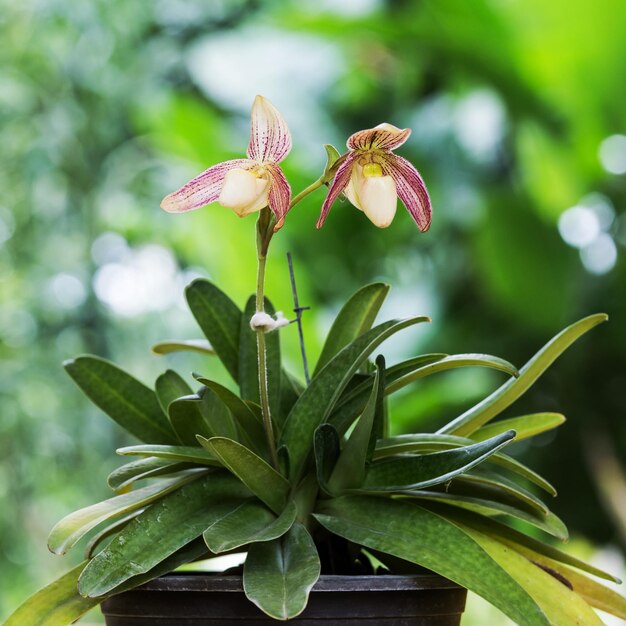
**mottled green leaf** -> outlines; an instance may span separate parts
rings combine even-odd
[[[91,559],[99,546],[105,540],[118,532],[128,524],[133,519],[143,512],[146,508],[140,508],[125,516],[116,520],[91,536],[85,547],[84,556],[87,559]]]
[[[474,443],[472,439],[441,434],[422,433],[418,434],[400,435],[386,438],[377,442],[375,458],[383,458],[389,456],[414,452],[431,452],[456,448]],[[554,497],[557,492],[552,485],[538,474],[515,459],[499,452],[487,458],[486,464],[494,464],[513,472],[535,484]]]
[[[467,527],[463,527],[464,531],[468,533],[490,556],[495,561],[515,579],[541,607],[553,626],[571,626],[579,624],[586,626],[604,626],[602,622],[588,604],[579,596],[559,580],[514,551],[508,548],[494,539]]]
[[[465,532],[451,522],[412,503],[373,496],[346,496],[320,502],[315,517],[328,530],[360,545],[416,563],[452,580],[483,597],[502,611],[521,626],[550,626],[548,619],[529,594]]]
[[[331,492],[339,493],[343,490],[361,487],[365,479],[368,464],[371,460],[377,438],[382,434],[382,401],[384,394],[385,378],[384,374],[385,368],[384,358],[380,355],[377,360],[377,370],[371,394],[364,411],[341,451],[327,484]]]
[[[486,470],[484,464],[468,473],[456,477],[452,483],[447,487],[446,491],[457,494],[474,495],[484,498],[486,494],[495,493],[499,494],[501,500],[508,498],[520,508],[526,507],[541,515],[547,515],[549,511],[548,507],[538,498],[533,494],[514,482],[509,480],[504,476],[494,472],[490,469]]]
[[[626,599],[615,591],[556,561],[525,547],[506,541],[499,541],[503,544],[511,548],[534,563],[544,567],[548,573],[553,572],[561,576],[571,584],[575,593],[592,606],[626,620]]]
[[[197,475],[188,475],[161,480],[149,486],[114,497],[78,510],[65,517],[55,525],[49,535],[48,546],[51,551],[56,554],[64,554],[92,529],[110,518],[120,516],[144,506],[179,488],[198,477]]]
[[[239,441],[251,449],[256,451],[264,457],[268,457],[266,436],[264,430],[262,421],[251,408],[249,404],[244,401],[231,391],[220,384],[200,376],[196,376],[197,380],[215,393],[229,410],[235,423]]]
[[[519,374],[517,368],[506,360],[491,355],[481,354],[458,354],[444,357],[432,363],[425,364],[402,376],[390,382],[387,386],[386,394],[393,393],[418,379],[425,377],[432,374],[459,368],[477,366],[498,370],[515,377]]]
[[[199,442],[211,452],[261,500],[276,513],[280,514],[286,505],[290,487],[288,481],[265,461],[249,449],[235,441],[221,437],[215,437],[208,440],[199,437]]]
[[[319,426],[316,430],[314,436],[314,454],[315,460],[317,481],[323,493],[331,496],[332,492],[328,483],[340,453],[340,439],[336,430],[331,424],[326,423]]]
[[[538,554],[546,556],[551,559],[571,566],[606,580],[617,583],[621,582],[618,578],[587,563],[547,543],[540,541],[504,524],[502,520],[474,513],[444,504],[436,504],[430,501],[428,508],[447,518],[457,520],[486,534],[497,537],[500,542],[509,544],[519,552],[521,547],[525,547]]]
[[[286,420],[279,444],[286,446],[289,452],[291,477],[295,480],[301,477],[305,463],[312,450],[314,432],[318,426],[326,421],[331,412],[336,401],[352,376],[363,361],[386,339],[401,330],[417,323],[430,321],[428,317],[421,316],[399,321],[393,320],[384,323],[368,331],[340,351],[314,378],[297,401]]]
[[[168,370],[158,377],[155,383],[155,390],[158,401],[165,415],[168,416],[168,407],[170,403],[179,398],[184,396],[191,395],[193,392],[187,383],[173,370]]]
[[[276,540],[251,544],[244,567],[244,588],[247,598],[255,604],[264,612],[275,619],[286,620],[296,617],[303,611],[307,604],[309,592],[320,576],[320,560],[313,540],[304,526],[296,522],[287,533]]]
[[[470,435],[492,419],[518,399],[554,361],[573,343],[580,337],[594,327],[608,319],[606,314],[597,314],[582,319],[563,330],[539,351],[520,371],[519,377],[508,381],[482,401],[442,428],[439,432],[465,436]]]
[[[107,546],[90,561],[79,578],[79,591],[83,596],[97,597],[108,593],[130,578],[145,573],[200,535],[216,517],[224,515],[224,511],[237,507],[242,499],[249,497],[249,492],[233,477],[225,472],[214,472],[209,475],[188,484],[158,501],[130,522]]]
[[[64,362],[65,369],[80,388],[97,406],[131,434],[147,443],[176,443],[177,439],[167,419],[160,408],[155,392],[110,362],[97,357],[86,355]]]
[[[442,502],[486,517],[499,516],[506,516],[507,520],[515,519],[528,523],[559,539],[564,540],[568,539],[568,531],[563,522],[552,512],[541,514],[535,510],[526,508],[520,508],[517,503],[497,492],[491,492],[488,499],[476,496],[464,495],[434,490],[410,491],[411,496],[422,500],[431,500],[435,502]],[[424,506],[429,507],[425,501]]]
[[[173,571],[182,564],[196,560],[208,552],[203,540],[195,540],[163,561],[146,573],[131,578],[116,588],[107,596],[95,598],[85,598],[78,593],[78,579],[87,562],[81,564],[63,576],[39,591],[25,601],[5,622],[5,626],[66,626],[76,620],[111,595],[133,588]]]
[[[82,563],[49,585],[41,589],[30,597],[9,617],[3,626],[66,626],[76,620],[101,602],[101,599],[85,598],[78,593],[77,586],[78,578],[86,563]]]
[[[204,540],[211,551],[216,554],[234,549],[251,543],[267,541],[279,538],[289,530],[295,521],[297,511],[294,503],[290,502],[278,517],[255,498],[241,503],[237,508],[227,512],[221,517],[215,520],[203,533]]]
[[[386,369],[386,387],[385,394],[389,395],[417,380],[436,373],[459,368],[474,366],[485,367],[505,372],[512,376],[516,376],[518,372],[514,366],[506,361],[490,355],[474,354],[467,354],[447,355],[442,353],[424,354],[407,360]],[[350,425],[363,410],[372,388],[373,376],[369,376],[361,382],[345,392],[339,399],[329,421],[334,424],[340,433],[344,433]]]
[[[222,362],[235,381],[238,381],[239,363],[239,335],[242,315],[240,310],[225,293],[210,282],[203,279],[196,279],[186,289],[185,293],[190,309],[201,329]]]
[[[477,465],[514,439],[515,431],[508,431],[489,440],[450,450],[418,455],[417,454],[388,458],[371,463],[361,489],[380,492],[421,489],[445,482]]]
[[[152,347],[152,351],[157,354],[162,355],[183,351],[190,351],[210,355],[216,355],[215,351],[207,340],[200,339],[194,340],[174,340],[161,342],[156,344]]]
[[[374,321],[390,289],[389,285],[382,283],[373,283],[358,290],[345,304],[337,316],[329,332],[314,371],[313,378],[317,375],[329,361],[333,359],[342,349],[371,328]]]
[[[202,447],[153,445],[141,445],[137,446],[131,446],[117,449],[117,454],[124,456],[135,456],[154,457],[169,460],[208,466],[221,466],[221,462],[212,454]]]
[[[516,440],[519,441],[542,433],[558,427],[566,421],[563,415],[556,413],[536,413],[527,415],[503,420],[483,426],[469,436],[473,441],[482,441],[507,430],[513,429],[517,432]]]
[[[201,410],[201,406],[203,402],[202,398],[195,394],[180,397],[171,402],[168,407],[168,414],[170,422],[180,442],[183,446],[192,447],[197,445],[196,435],[201,435],[205,437],[210,437],[214,435]]]
[[[148,478],[170,474],[193,467],[193,464],[179,462],[153,457],[149,457],[128,463],[118,468],[109,474],[107,481],[108,485],[117,492],[124,489],[134,482]]]

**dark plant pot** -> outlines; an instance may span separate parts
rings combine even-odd
[[[366,623],[375,626],[458,626],[465,604],[466,590],[445,578],[430,574],[413,576],[322,576],[313,588],[305,611],[291,621],[299,626],[319,626],[323,625],[360,626]],[[108,626],[233,626],[237,623],[247,626],[274,626],[278,623],[264,614],[245,597],[241,577],[197,574],[165,576],[135,589],[110,598],[101,605]]]

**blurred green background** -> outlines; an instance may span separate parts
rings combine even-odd
[[[196,275],[211,277],[241,305],[255,284],[254,219],[241,220],[217,205],[181,217],[163,213],[158,201],[210,164],[242,155],[248,140],[249,107],[257,92],[267,96],[284,114],[294,135],[294,149],[283,165],[296,192],[317,177],[324,162],[323,142],[342,149],[349,133],[387,121],[414,131],[400,152],[422,171],[434,203],[433,227],[422,236],[402,208],[389,230],[378,230],[347,203],[336,205],[321,232],[313,229],[324,194],[318,190],[290,214],[270,253],[268,292],[278,309],[292,308],[285,253],[293,253],[302,303],[313,306],[305,316],[306,348],[314,359],[335,312],[347,296],[368,280],[385,280],[394,287],[383,312],[389,317],[428,312],[435,322],[388,345],[390,360],[423,351],[494,353],[520,365],[563,326],[587,314],[605,310],[612,320],[575,345],[509,414],[552,409],[568,415],[564,428],[516,451],[557,486],[560,493],[552,508],[567,521],[574,538],[569,547],[619,573],[626,541],[626,378],[626,36],[626,6],[622,0],[602,0],[591,7],[581,0],[342,0],[242,1],[0,0],[0,617],[5,617],[26,595],[70,566],[71,559],[54,558],[45,548],[47,532],[65,513],[109,495],[105,475],[119,464],[111,450],[131,441],[84,399],[60,367],[63,360],[86,351],[110,358],[149,384],[168,366],[185,373],[196,370],[227,380],[213,362],[187,355],[156,357],[148,348],[161,339],[199,337],[181,290]],[[411,388],[394,403],[395,430],[435,428],[503,382],[496,373],[468,370],[443,375]],[[505,624],[498,615],[472,599],[465,624]],[[301,373],[294,326],[282,333],[291,370]]]

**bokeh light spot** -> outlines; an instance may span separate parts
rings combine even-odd
[[[584,266],[590,273],[599,275],[607,273],[615,266],[617,259],[617,248],[611,236],[605,233],[598,236],[594,241],[580,250],[580,255]]]
[[[614,174],[622,174],[626,173],[626,135],[615,134],[602,141],[599,150],[599,155],[602,165],[607,172]]]
[[[559,233],[565,242],[570,245],[577,248],[581,248],[589,245],[597,238],[601,231],[600,221],[594,211],[587,207],[578,205],[568,209],[560,216],[558,224]]]

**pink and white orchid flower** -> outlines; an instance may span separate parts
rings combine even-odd
[[[374,128],[360,131],[350,136],[347,142],[349,152],[343,155],[322,207],[321,213],[317,223],[317,228],[321,228],[332,205],[341,192],[377,226],[383,228],[389,226],[395,216],[397,200],[399,196],[422,233],[430,228],[432,209],[428,193],[422,178],[412,164],[402,157],[394,154],[392,150],[403,144],[411,133],[411,129],[401,129],[384,122]]]
[[[278,164],[289,154],[292,144],[291,135],[285,120],[274,106],[262,96],[256,96],[251,110],[251,131],[247,154],[248,158],[225,161],[209,168],[175,192],[165,197],[159,206],[168,212],[177,213],[192,210],[217,200],[221,205],[232,209],[240,218],[269,206],[276,219],[274,230],[278,230],[283,224],[291,199],[291,188]]]

